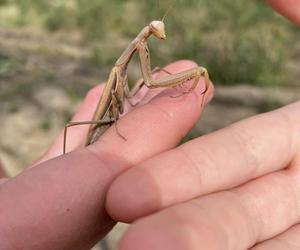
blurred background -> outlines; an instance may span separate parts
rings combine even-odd
[[[261,0],[221,0],[217,1],[205,0],[175,0],[169,1],[111,0],[0,0],[0,158],[8,174],[13,176],[41,155],[70,118],[89,89],[99,83],[105,80],[114,62],[139,31],[152,20],[161,19],[171,4],[172,7],[165,20],[168,39],[164,43],[151,38],[149,42],[153,66],[162,66],[178,59],[192,59],[207,68],[216,87],[216,95],[213,101],[206,109],[201,121],[186,138],[186,140],[220,128],[240,119],[271,110],[299,99],[300,95],[300,44],[299,40],[300,30],[275,12]],[[141,76],[138,61],[135,57],[129,69],[130,82],[133,83]],[[118,237],[117,233],[110,238]]]

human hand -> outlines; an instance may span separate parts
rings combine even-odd
[[[127,139],[126,143],[117,135],[113,126],[104,134],[99,141],[86,148],[81,147],[88,128],[84,126],[71,127],[68,136],[68,149],[74,151],[63,156],[59,156],[62,152],[63,135],[61,134],[46,154],[32,166],[16,177],[5,181],[0,187],[0,249],[11,250],[21,249],[40,250],[89,249],[111,229],[115,223],[108,215],[105,210],[105,198],[108,187],[115,178],[127,169],[152,156],[174,147],[191,128],[198,119],[203,108],[201,90],[204,86],[203,81],[194,92],[179,98],[170,98],[167,93],[152,92],[145,96],[145,102],[152,98],[150,102],[137,108],[119,120],[118,125],[121,132]],[[89,120],[96,107],[100,94],[100,89],[96,88],[90,92],[75,117],[75,121]],[[196,65],[188,61],[181,61],[167,67],[167,70],[174,73]],[[212,85],[205,96],[207,103],[212,95]]]
[[[191,99],[191,95],[180,105],[181,113],[175,105],[167,104],[166,113],[171,115],[171,120],[175,123],[165,122],[161,131],[158,126],[153,126],[153,119],[145,112],[160,103],[163,108],[168,101],[163,96],[154,100],[155,105],[151,104],[136,110],[130,116],[138,121],[139,125],[147,131],[151,129],[154,133],[153,139],[142,135],[143,131],[139,130],[127,150],[121,145],[118,151],[112,150],[113,157],[104,157],[103,153],[97,153],[95,159],[92,152],[102,152],[108,144],[108,152],[117,145],[122,144],[112,130],[105,135],[102,140],[87,149],[80,149],[63,157],[39,165],[27,171],[16,178],[8,181],[5,185],[0,186],[0,233],[1,243],[7,244],[5,249],[17,249],[19,245],[24,249],[87,249],[112,227],[113,223],[104,210],[104,200],[105,194],[110,184],[115,177],[130,167],[156,154],[171,148],[180,140],[182,130],[187,131],[195,121],[201,107],[192,104],[197,104],[197,98]],[[85,120],[89,119],[99,97],[94,89],[86,100],[75,120]],[[125,248],[130,246],[130,241],[135,235],[138,239],[134,239],[134,250],[143,239],[140,235],[146,232],[133,233],[139,224],[135,224],[124,239],[121,247]],[[81,127],[72,130],[68,145],[76,148],[82,143],[82,139],[86,129]],[[139,206],[133,214],[129,212],[129,217],[125,218],[126,212],[119,215],[115,213],[113,201],[111,197],[106,206],[111,209],[110,213],[117,217],[129,220],[141,216]],[[62,137],[60,137],[40,162],[44,161],[60,154],[61,150]],[[136,133],[136,124],[124,117],[120,122],[126,130],[126,138],[128,132],[131,136]],[[142,139],[150,142],[151,148],[142,150],[138,142]],[[159,118],[164,117],[162,111],[157,116],[153,116],[157,119],[157,125],[162,122]],[[148,117],[148,124],[143,122],[144,117]],[[181,121],[182,115],[186,118],[185,122]],[[128,130],[128,125],[133,125],[133,128]],[[157,143],[158,139],[163,145],[159,146]],[[23,233],[24,229],[32,234]],[[110,194],[114,193],[112,188]],[[140,224],[146,220],[142,219]]]
[[[117,220],[126,221],[135,221],[123,238],[120,246],[120,250],[139,249],[164,249],[220,249],[224,250],[240,249],[269,250],[300,249],[300,145],[299,140],[300,106],[299,102],[273,112],[257,116],[240,122],[209,135],[198,138],[174,149],[155,156],[139,164],[116,179],[109,189],[106,206],[111,216]],[[287,1],[269,0],[270,4],[294,22],[300,25],[300,1],[292,0]],[[120,208],[117,204],[127,204]]]

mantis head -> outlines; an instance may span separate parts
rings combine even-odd
[[[160,39],[164,40],[166,39],[165,26],[163,21],[159,21],[155,20],[156,21],[152,21],[149,26],[150,28],[151,33],[156,37]]]

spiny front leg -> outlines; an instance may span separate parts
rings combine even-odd
[[[204,95],[207,91],[209,87],[209,81],[210,83],[209,76],[209,75],[206,68],[202,67],[198,67],[199,72],[194,75],[194,82],[192,86],[188,90],[183,92],[183,94],[188,94],[192,92],[195,89],[199,82],[200,78],[200,76],[203,76],[204,78],[205,87],[203,92],[200,94],[203,94]]]
[[[204,76],[205,85],[205,89],[204,90],[201,94],[205,94],[208,89],[209,85],[209,77],[208,73],[206,69],[202,67],[197,67],[188,70],[171,75],[155,80],[151,80],[145,83],[149,88],[166,87],[176,87],[190,80],[194,80],[194,81],[190,89],[185,92],[189,93],[193,91],[199,83],[200,76]]]
[[[110,111],[110,113],[113,117],[114,121],[115,120],[114,124],[116,132],[124,141],[128,141],[127,140],[119,131],[118,127],[117,122],[119,118],[119,111],[124,109],[123,108],[123,104],[119,98],[117,94],[113,89],[111,93],[112,97],[112,104],[109,111]],[[120,108],[120,104],[122,107],[122,108]]]
[[[198,85],[200,78],[200,76],[203,76],[204,78],[205,86],[204,91],[200,94],[204,96],[203,97],[201,101],[201,106],[202,108],[205,97],[205,94],[207,91],[209,87],[210,82],[209,77],[209,75],[206,69],[207,68],[199,67],[198,68],[198,73],[195,73],[192,77],[194,78],[194,82],[192,86],[186,91],[184,91],[180,94],[176,96],[171,96],[172,98],[176,98],[181,96],[187,94],[191,93],[196,87]],[[191,80],[188,77],[186,81]],[[179,85],[179,86],[183,84],[184,82],[180,84]]]
[[[139,45],[138,49],[139,53],[141,68],[142,73],[145,85],[149,88],[166,87],[174,87],[178,86],[183,83],[188,81],[194,79],[194,83],[191,88],[190,93],[196,87],[199,81],[200,76],[203,75],[205,79],[205,88],[202,94],[205,94],[209,86],[209,78],[208,73],[206,69],[202,67],[197,67],[181,72],[163,77],[159,79],[153,79],[151,69],[150,54],[146,42],[144,42]]]

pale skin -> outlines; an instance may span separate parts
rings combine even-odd
[[[186,95],[181,99],[170,99],[167,93],[160,93],[148,103],[135,109],[119,120],[119,126],[128,139],[125,143],[116,133],[114,129],[110,129],[103,135],[103,139],[84,149],[78,149],[62,157],[51,159],[61,154],[62,135],[57,139],[48,152],[35,166],[12,180],[8,180],[0,186],[0,240],[2,249],[88,249],[97,240],[109,230],[113,223],[104,209],[115,219],[134,222],[120,243],[119,250],[152,249],[175,250],[188,249],[218,249],[291,250],[300,248],[300,211],[299,207],[300,201],[300,147],[299,143],[300,103],[298,102],[275,111],[242,121],[222,130],[194,140],[173,149],[181,138],[196,122],[202,109],[200,90],[191,95]],[[99,96],[97,89],[91,91],[74,119],[90,119],[93,112],[92,107],[96,107]],[[78,126],[72,133],[70,145],[74,150],[84,143],[86,128]],[[190,62],[179,62],[166,68],[173,73],[196,66]],[[204,104],[208,103],[213,91],[210,85]],[[281,4],[281,12],[285,11],[286,0],[271,3]],[[140,147],[141,141],[147,141],[147,147]],[[135,126],[138,119],[140,126]],[[27,229],[32,234],[26,234]],[[107,194],[106,202],[103,197]]]

